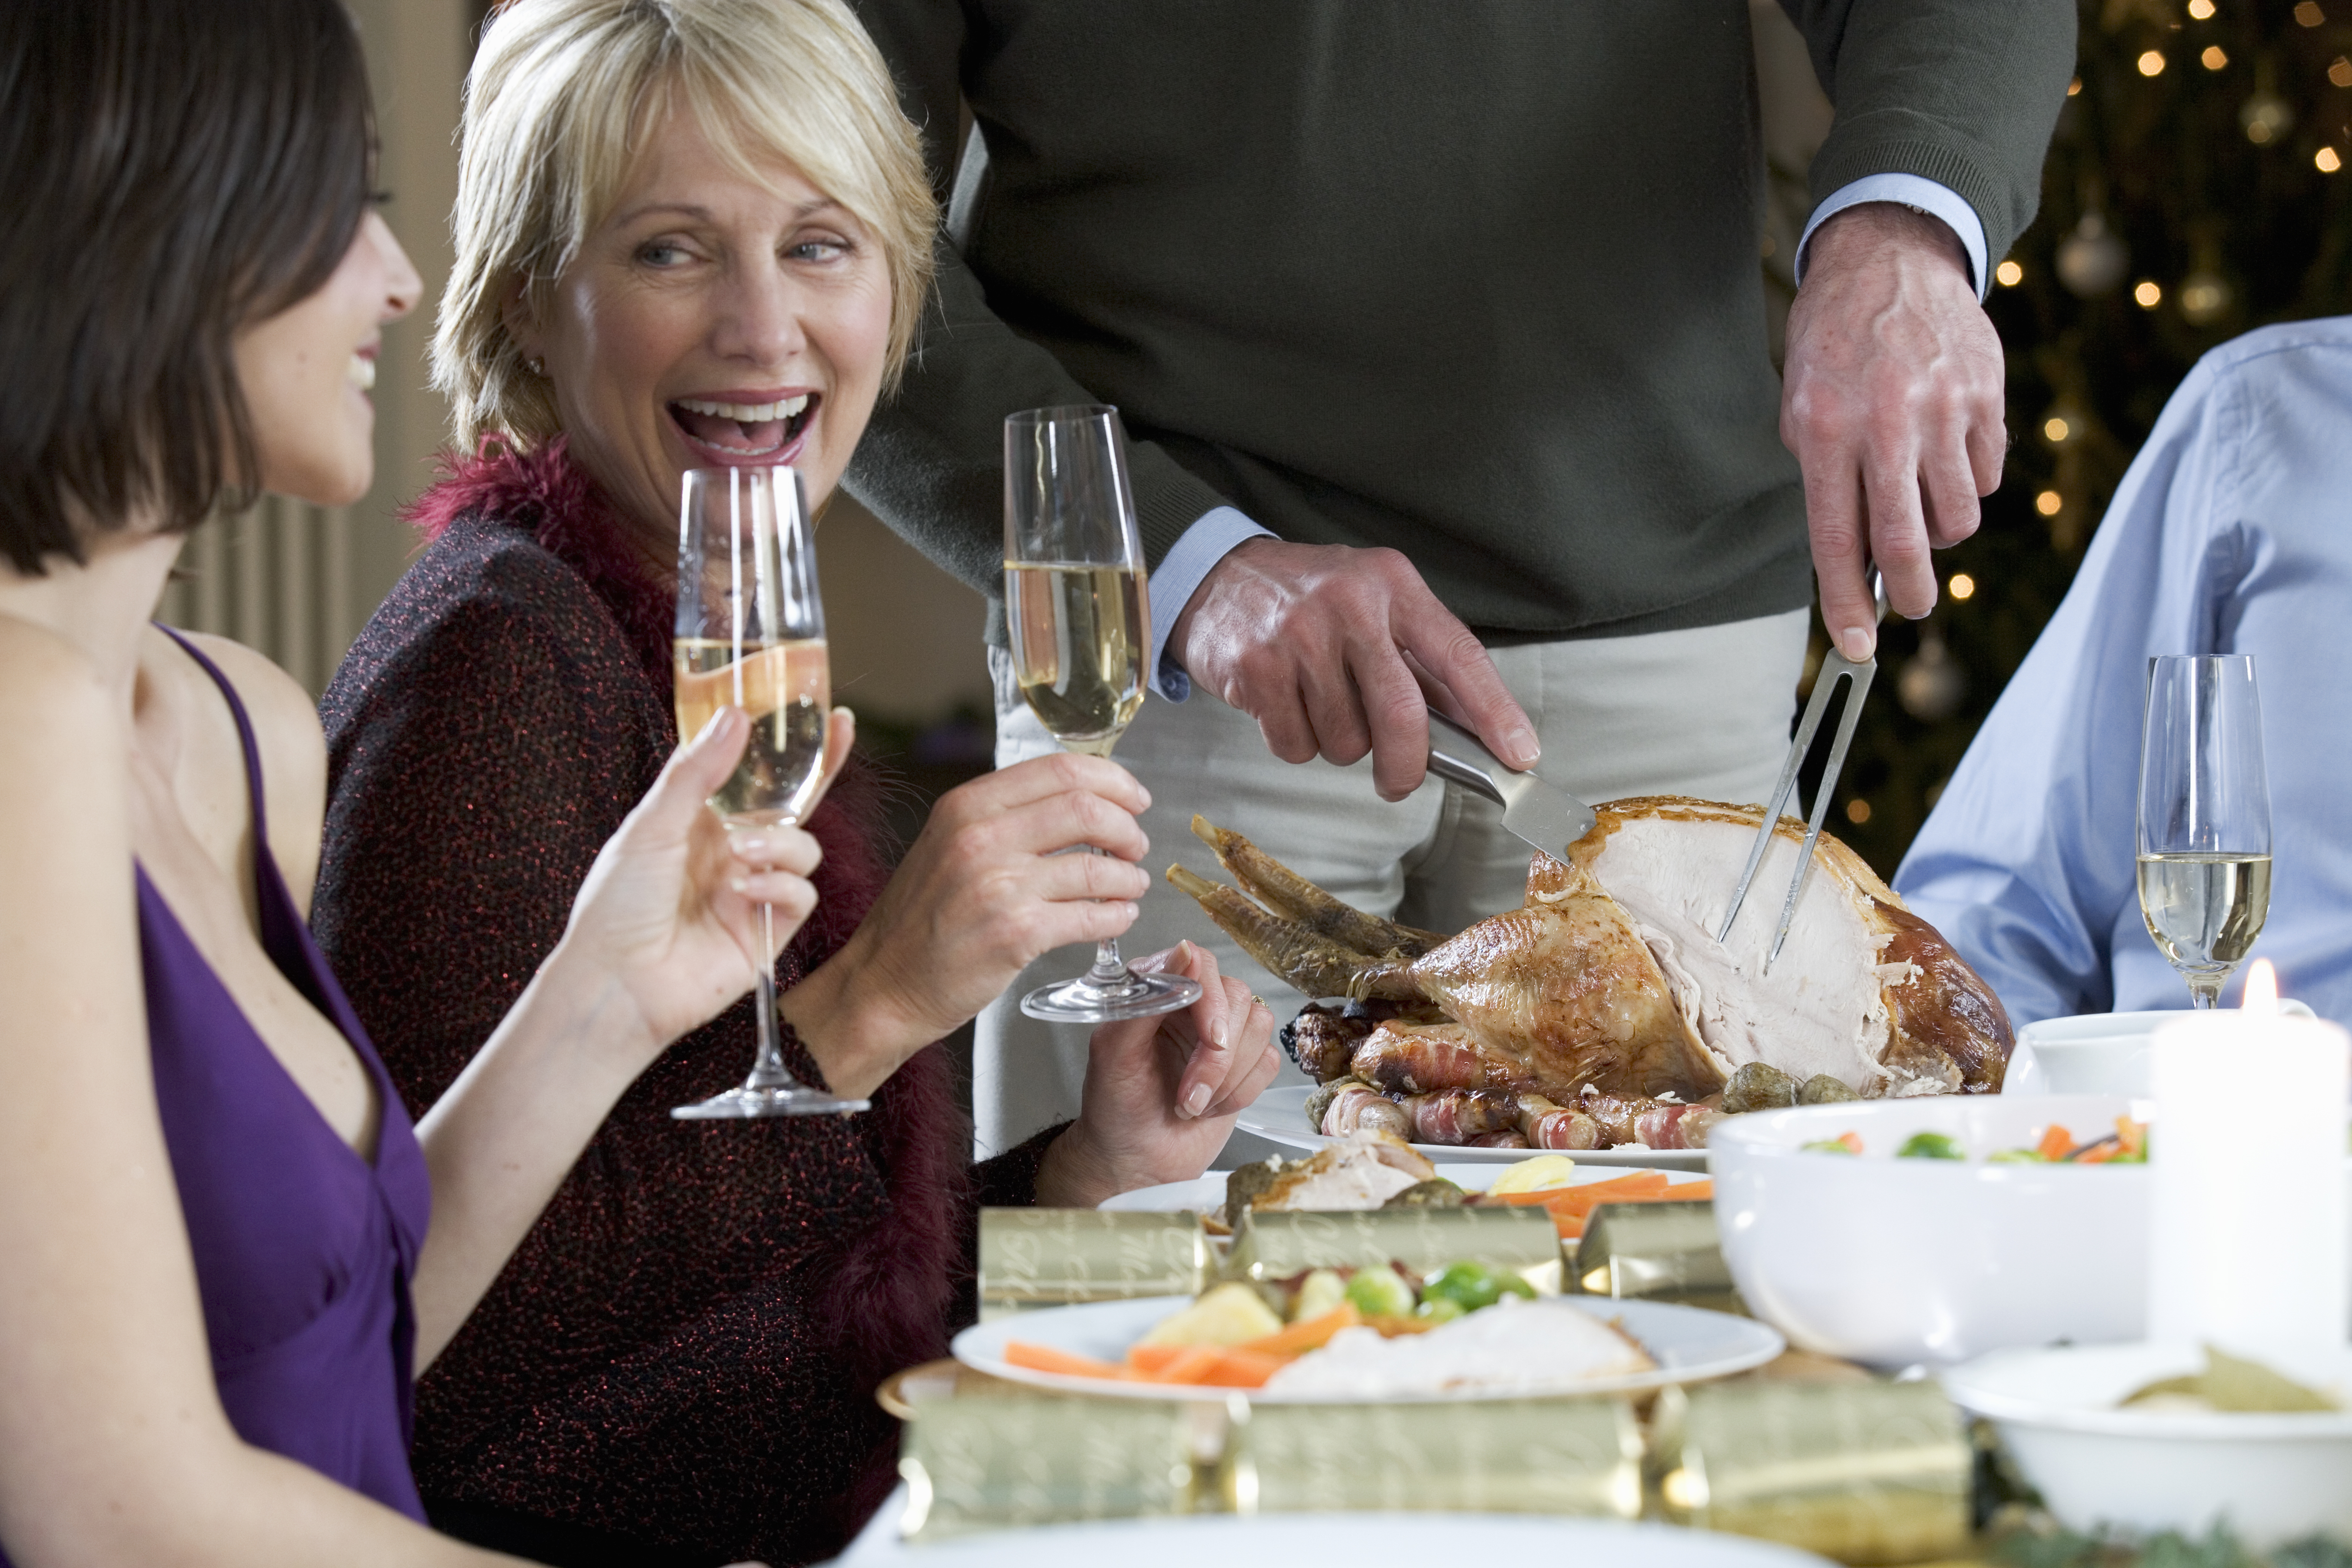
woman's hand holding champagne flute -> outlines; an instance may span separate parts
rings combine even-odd
[[[1117,410],[1101,405],[1032,410],[1008,417],[1005,426],[1005,563],[1008,630],[1016,680],[1032,712],[1066,749],[1106,758],[1143,703],[1150,624],[1146,574]],[[1097,1023],[1170,1013],[1192,1005],[1202,995],[1200,983],[1182,974],[1139,973],[1122,960],[1115,937],[1098,943],[1095,965],[1080,977],[1033,990],[1021,1003],[1024,1012],[1047,1021]]]

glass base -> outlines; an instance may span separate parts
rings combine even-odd
[[[844,1116],[870,1109],[870,1101],[844,1099],[806,1086],[755,1087],[740,1086],[694,1104],[674,1107],[670,1113],[675,1120],[735,1120],[802,1115],[837,1114]]]
[[[1089,976],[1039,988],[1023,998],[1020,1009],[1030,1017],[1051,1022],[1097,1023],[1155,1016],[1185,1009],[1200,998],[1202,988],[1190,977],[1129,973],[1115,983],[1098,986]]]

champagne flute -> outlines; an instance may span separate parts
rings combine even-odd
[[[1009,637],[1018,684],[1032,712],[1066,749],[1107,758],[1143,702],[1150,622],[1147,583],[1122,433],[1115,408],[1071,405],[1010,415],[1005,423],[1005,579]],[[1115,938],[1099,942],[1094,967],[1080,977],[1036,988],[1021,1000],[1024,1013],[1048,1021],[1093,1023],[1157,1015],[1188,1007],[1202,994],[1199,983],[1181,975],[1139,975],[1124,962]]]
[[[733,835],[799,823],[823,778],[829,711],[829,669],[811,521],[798,474],[789,467],[689,469],[682,485],[675,654],[675,702],[681,737],[691,737],[724,706],[742,707],[752,722],[745,754],[709,805]],[[844,1099],[799,1083],[785,1067],[780,1051],[772,964],[755,962],[756,1062],[741,1086],[670,1113],[679,1119],[740,1119],[861,1111],[869,1102]],[[773,951],[772,907],[759,908],[761,953]]]
[[[2258,695],[2252,656],[2242,655],[2151,657],[2145,715],[2137,829],[2137,890],[2145,923],[2158,947],[2189,984],[2195,1009],[2214,1009],[2221,988],[2247,956],[2266,920],[2271,874],[2272,833]]]

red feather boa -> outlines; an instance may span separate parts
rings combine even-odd
[[[943,1052],[936,1045],[916,1053],[875,1096],[874,1130],[889,1176],[893,1224],[843,1241],[843,1258],[817,1310],[822,1320],[841,1325],[841,1348],[864,1394],[896,1370],[943,1355],[955,1291],[967,1285],[965,1232],[970,1223],[970,1126],[954,1101]],[[528,453],[493,436],[473,458],[446,458],[437,482],[403,513],[430,541],[463,517],[487,518],[522,529],[579,572],[614,616],[668,708],[675,586],[633,547],[631,524],[590,476],[568,459],[562,437]],[[872,766],[855,757],[808,825],[823,847],[817,910],[795,937],[787,975],[808,972],[837,951],[869,912],[889,874],[879,828],[881,782]],[[877,1508],[895,1480],[896,1440],[872,1454],[860,1485],[836,1502],[844,1540]]]

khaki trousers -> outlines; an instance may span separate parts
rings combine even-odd
[[[1140,821],[1152,844],[1145,864],[1157,877],[1174,861],[1216,881],[1228,880],[1188,826],[1194,812],[1238,831],[1344,902],[1425,928],[1452,932],[1522,903],[1529,850],[1500,828],[1500,809],[1433,780],[1403,802],[1384,803],[1374,791],[1370,758],[1344,769],[1322,760],[1286,765],[1268,752],[1255,720],[1200,690],[1183,704],[1150,697],[1115,754],[1150,789],[1154,802]],[[1538,728],[1543,777],[1591,802],[1664,792],[1744,803],[1764,800],[1785,758],[1807,639],[1805,610],[1738,622],[1638,636],[1521,644],[1491,651],[1501,675]],[[1077,1113],[1090,1031],[1082,1026],[1044,1024],[1019,1013],[1017,998],[1038,985],[1083,973],[1091,950],[1073,946],[1046,955],[977,1020],[974,1094],[976,1155],[985,1158]],[[1244,978],[1286,1022],[1307,999],[1244,957],[1192,902],[1160,879],[1121,943],[1128,956],[1149,954],[1186,937],[1213,953],[1224,973]],[[1056,749],[1019,695],[1006,654],[992,648],[1000,768]],[[1273,1145],[1237,1134],[1220,1168],[1272,1153]],[[1306,1082],[1286,1061],[1280,1082]]]

